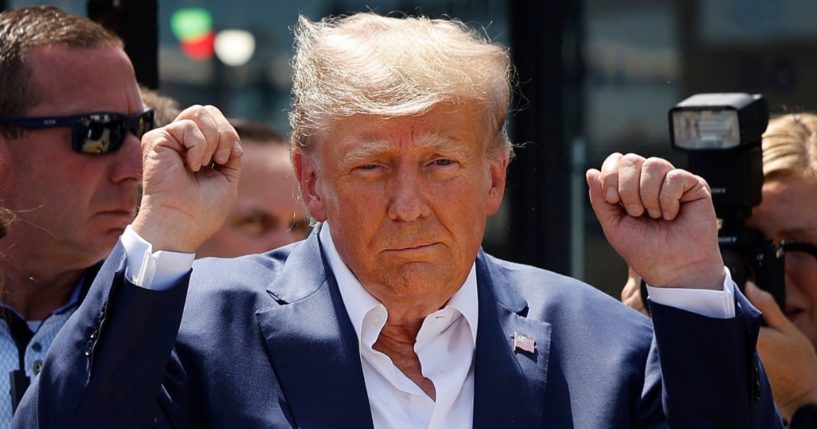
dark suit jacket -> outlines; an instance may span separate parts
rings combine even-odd
[[[231,260],[208,259],[196,263],[190,276],[168,291],[151,291],[131,285],[123,277],[123,250],[118,246],[106,263],[84,303],[53,344],[42,373],[27,394],[15,419],[15,427],[190,427],[245,428],[280,427],[322,428],[337,427],[366,428],[372,425],[356,338],[333,276],[323,256],[316,232],[305,241],[269,253]],[[735,320],[713,320],[668,307],[654,305],[655,342],[649,320],[583,283],[547,271],[502,261],[480,252],[477,261],[479,320],[475,358],[474,428],[629,428],[633,427],[734,428],[768,428],[780,426],[754,348],[758,313],[739,296]],[[535,353],[512,350],[512,335],[516,331],[536,340]]]

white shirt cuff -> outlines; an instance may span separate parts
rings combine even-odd
[[[722,290],[693,289],[683,288],[658,288],[647,285],[648,294],[650,301],[660,304],[673,307],[695,313],[706,317],[722,319],[735,318],[734,285],[728,268],[724,267],[726,273]]]
[[[125,272],[126,279],[137,286],[153,290],[167,290],[189,271],[195,258],[195,254],[164,251],[152,252],[152,245],[140,236],[128,225],[120,239],[125,250],[127,264]]]

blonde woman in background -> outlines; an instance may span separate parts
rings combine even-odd
[[[763,137],[763,171],[764,179],[761,204],[754,208],[746,225],[759,231],[777,244],[785,242],[785,272],[786,308],[780,309],[770,294],[750,283],[746,288],[746,295],[762,313],[767,326],[761,327],[757,347],[770,379],[775,401],[784,417],[791,422],[791,428],[817,427],[817,309],[817,114],[798,113],[782,115],[771,120]],[[639,276],[630,269],[628,281],[621,294],[624,303],[646,314],[641,298]]]

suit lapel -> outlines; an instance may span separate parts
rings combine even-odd
[[[323,259],[316,231],[290,255],[284,270],[270,287],[269,294],[282,305],[259,310],[257,316],[260,329],[265,338],[268,354],[297,425],[303,427],[333,427],[341,422],[345,427],[372,428],[373,424],[360,361],[357,338],[342,302],[335,280]],[[475,359],[474,428],[521,428],[538,427],[548,418],[544,414],[551,327],[548,323],[526,318],[527,302],[514,291],[499,270],[480,252],[477,262],[477,275],[479,303],[479,318]],[[513,349],[513,336],[515,332],[529,337],[536,341],[534,353]]]
[[[548,323],[526,318],[528,308],[525,300],[515,293],[505,278],[481,252],[477,260],[477,274],[479,301],[479,316],[475,363],[474,428],[521,428],[540,427],[544,419],[543,413],[550,346],[551,327]],[[515,332],[535,340],[535,349],[533,353],[513,349],[513,337]]]
[[[259,327],[266,341],[267,350],[282,390],[298,427],[332,427],[342,423],[346,427],[371,428],[373,424],[359,355],[357,338],[347,314],[334,279],[323,260],[316,231],[290,255],[284,270],[270,287],[269,292],[281,305],[259,310],[257,316]]]

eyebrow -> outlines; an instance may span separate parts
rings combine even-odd
[[[467,152],[460,141],[452,137],[438,135],[438,134],[429,133],[420,136],[415,139],[414,145],[432,152],[450,154],[456,157],[462,158],[467,156]],[[394,143],[386,140],[368,140],[360,143],[346,153],[341,163],[345,165],[350,163],[354,163],[384,154],[395,152]]]

